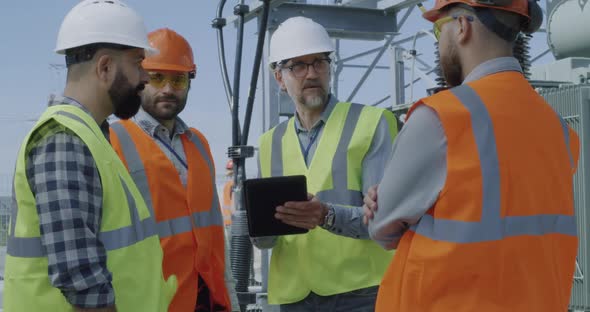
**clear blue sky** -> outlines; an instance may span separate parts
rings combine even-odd
[[[63,56],[54,53],[55,41],[59,27],[64,16],[78,1],[74,0],[21,0],[17,1],[0,1],[0,27],[3,39],[0,50],[0,58],[4,74],[0,76],[0,101],[5,104],[0,112],[0,130],[3,134],[0,138],[0,175],[12,174],[17,152],[22,140],[34,123],[29,120],[34,120],[45,108],[48,95],[55,92],[61,93],[65,79],[64,71],[51,70],[50,64],[64,64]],[[181,116],[190,124],[205,133],[211,143],[218,170],[221,172],[225,163],[224,153],[230,142],[231,134],[230,117],[217,64],[216,33],[209,25],[216,11],[217,2],[209,0],[172,0],[168,1],[144,0],[129,0],[125,1],[143,16],[149,31],[163,27],[172,28],[187,38],[193,48],[198,68],[198,73],[189,94],[187,107]],[[228,54],[231,68],[233,63],[235,29],[228,27]],[[260,135],[260,123],[256,122],[252,129],[253,137]],[[255,38],[253,29],[249,28],[246,37],[251,41]],[[234,4],[228,1],[227,12],[229,15]],[[245,69],[250,71],[251,61],[247,61]],[[253,42],[249,42],[248,47],[252,50]],[[246,57],[251,58],[250,53],[245,53]]]
[[[0,5],[0,60],[3,72],[0,76],[0,101],[2,105],[0,112],[0,193],[7,183],[2,181],[12,173],[17,152],[22,140],[33,124],[33,120],[43,112],[49,94],[62,91],[65,78],[62,72],[50,69],[50,64],[64,64],[63,56],[53,53],[58,30],[64,15],[79,1],[75,0],[21,0],[15,1],[1,0]],[[201,130],[209,139],[217,166],[218,173],[222,173],[226,161],[225,152],[231,141],[230,117],[217,60],[216,32],[209,25],[216,12],[217,0],[127,0],[126,2],[144,17],[148,31],[167,26],[175,30],[187,38],[193,48],[198,68],[198,72],[189,94],[187,107],[181,116],[187,123]],[[354,100],[361,103],[373,103],[387,95],[392,87],[388,70],[376,70]],[[241,99],[243,109],[248,89],[256,38],[255,22],[251,22],[246,27]],[[346,69],[340,80],[341,100],[346,98],[364,71],[359,69]],[[421,19],[415,10],[403,29],[400,38],[414,34],[418,29],[430,29],[430,25]],[[261,92],[258,91],[251,131],[250,142],[254,144],[261,133]],[[345,41],[342,45],[343,57],[379,46],[380,42],[358,43]],[[228,26],[225,33],[228,62],[232,78],[235,43],[235,28]],[[430,39],[419,40],[418,51],[431,63],[434,49],[433,43]],[[532,55],[546,48],[545,37],[542,33],[534,41]],[[226,6],[225,15],[229,16],[238,0],[228,0]],[[423,94],[424,85],[417,84],[414,92],[415,98]],[[386,52],[379,65],[389,65],[390,59]],[[255,174],[255,161],[249,161],[249,174]],[[358,64],[371,62],[372,57],[358,59]],[[542,59],[545,63],[551,61],[553,57],[549,56]],[[309,3],[325,3],[325,0],[316,0]],[[430,8],[434,1],[429,1],[425,5]]]

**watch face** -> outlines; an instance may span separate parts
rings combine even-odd
[[[329,209],[328,213],[326,216],[325,222],[325,226],[329,228],[333,226],[334,221],[335,217],[335,214],[333,209]]]
[[[329,227],[332,227],[334,223],[334,215],[332,214],[328,219],[327,223]]]

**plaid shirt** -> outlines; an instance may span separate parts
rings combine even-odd
[[[51,284],[60,290],[70,304],[83,308],[97,308],[115,305],[114,291],[111,284],[112,278],[106,263],[106,250],[97,237],[100,228],[102,209],[102,188],[99,173],[90,151],[84,142],[73,132],[56,122],[48,122],[34,133],[27,148],[26,175],[31,189],[35,197],[40,226],[41,241],[48,258],[48,273]],[[76,106],[90,114],[82,105],[71,98],[61,97],[51,97],[49,106],[63,104]],[[108,124],[106,120],[100,127],[108,139]]]

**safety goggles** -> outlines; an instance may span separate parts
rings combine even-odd
[[[184,73],[180,74],[171,74],[169,75],[157,72],[149,72],[149,84],[154,87],[159,89],[164,88],[168,83],[175,90],[185,90],[188,88],[190,79],[188,74]]]
[[[443,17],[437,20],[433,23],[433,32],[438,42],[439,39],[442,25],[443,25],[449,22],[457,19],[462,16],[466,18],[469,22],[473,22],[474,21],[474,17],[469,15],[458,15],[454,16],[449,16]]]

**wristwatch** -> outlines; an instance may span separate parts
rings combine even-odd
[[[335,222],[335,210],[333,206],[329,204],[325,204],[328,206],[328,212],[325,217],[324,220],[323,224],[320,226],[325,229],[331,229],[333,226]]]

